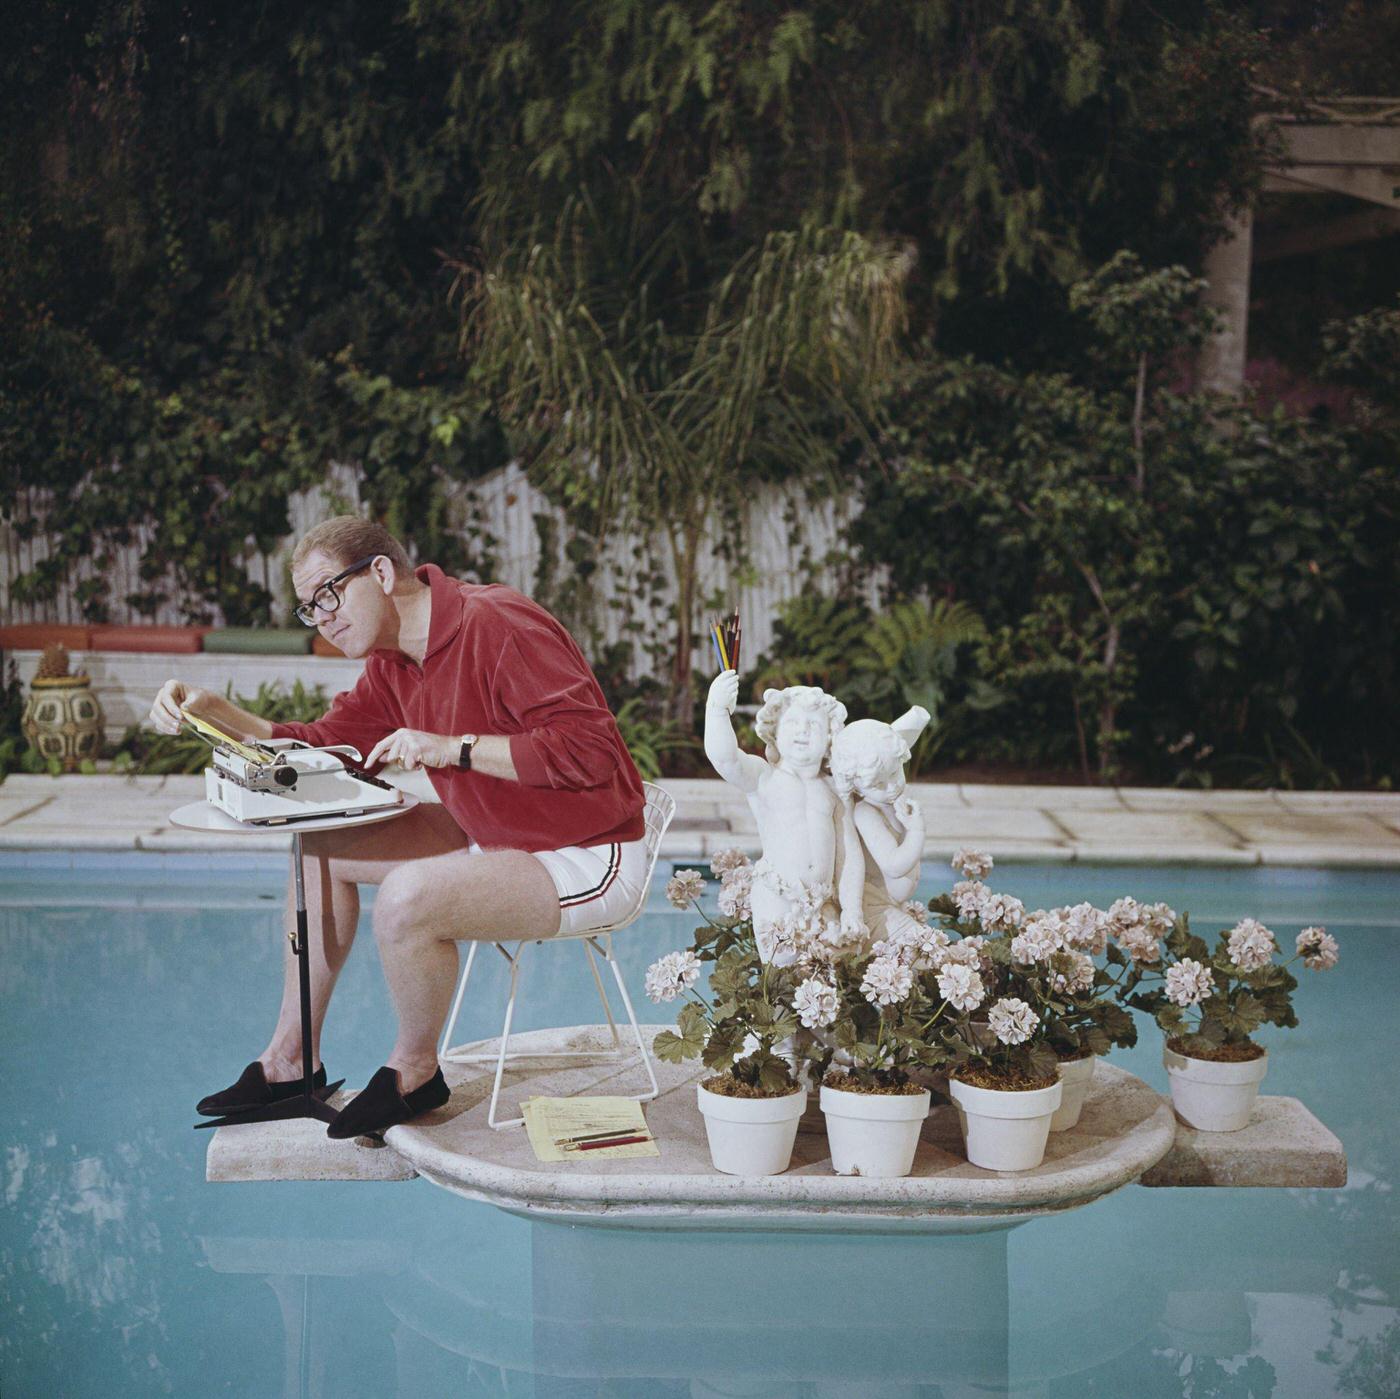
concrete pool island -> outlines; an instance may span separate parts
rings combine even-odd
[[[1176,1122],[1169,1101],[1134,1075],[1107,1063],[1100,1064],[1079,1125],[1053,1137],[1044,1164],[1028,1172],[987,1172],[966,1162],[952,1107],[936,1107],[925,1124],[913,1172],[909,1177],[874,1179],[833,1175],[820,1118],[809,1109],[788,1172],[770,1177],[732,1177],[713,1169],[694,1102],[694,1083],[705,1071],[657,1062],[662,1091],[646,1112],[662,1153],[656,1160],[536,1162],[523,1130],[494,1131],[486,1124],[491,1068],[454,1066],[451,1102],[420,1122],[389,1129],[383,1147],[330,1141],[314,1121],[219,1128],[208,1151],[207,1176],[212,1181],[349,1179],[384,1180],[422,1176],[445,1189],[529,1217],[614,1227],[960,1233],[1009,1228],[1041,1215],[1081,1208],[1134,1181],[1151,1186],[1243,1186],[1340,1187],[1347,1181],[1342,1144],[1298,1100],[1261,1096],[1251,1126],[1238,1133],[1199,1133]],[[637,1067],[598,1067],[608,1041],[606,1026],[522,1034],[516,1046],[522,1056],[577,1051],[576,1061],[549,1060],[508,1074],[510,1101],[530,1095],[627,1093],[636,1087]],[[495,1042],[483,1040],[470,1048],[490,1054]],[[648,1039],[665,1026],[643,1026]]]

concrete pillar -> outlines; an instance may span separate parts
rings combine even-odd
[[[1212,247],[1206,258],[1204,272],[1208,285],[1205,300],[1221,317],[1220,329],[1202,347],[1198,363],[1198,376],[1202,388],[1231,394],[1238,393],[1243,383],[1246,356],[1252,248],[1253,211],[1247,208],[1232,216],[1222,239]]]

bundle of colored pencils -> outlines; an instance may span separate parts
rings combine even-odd
[[[727,620],[723,621],[716,620],[711,622],[711,634],[722,670],[739,670],[742,635],[742,627],[738,610],[736,608]]]

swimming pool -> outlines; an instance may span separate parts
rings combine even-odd
[[[1337,971],[1303,979],[1300,1029],[1269,1034],[1278,1051],[1264,1091],[1301,1097],[1344,1141],[1351,1178],[1345,1190],[1126,1190],[1085,1209],[998,1235],[902,1238],[612,1231],[527,1222],[422,1182],[206,1185],[203,1134],[190,1131],[194,1099],[233,1076],[260,1046],[277,1003],[281,868],[262,859],[35,855],[0,865],[0,980],[6,1073],[0,1091],[6,1209],[0,1227],[0,1393],[9,1396],[185,1395],[458,1396],[965,1396],[1297,1396],[1400,1394],[1400,1140],[1394,1111],[1400,1082],[1400,877],[1375,872],[1005,865],[992,882],[1035,906],[1129,894],[1189,908],[1202,932],[1254,914],[1288,942],[1304,923],[1325,922],[1343,943]],[[324,1050],[331,1073],[362,1084],[393,1040],[388,1000],[366,929],[341,980]],[[596,1018],[581,958],[540,959],[522,1027]],[[661,901],[658,880],[647,918],[618,943],[631,986],[656,953],[688,941],[690,920]],[[1164,1088],[1155,1030],[1144,1022],[1140,1047],[1113,1060]],[[460,1038],[492,1034],[499,997],[485,992],[464,1007]],[[946,886],[943,869],[929,869],[923,891]]]

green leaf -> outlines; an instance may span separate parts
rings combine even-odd
[[[657,1033],[653,1041],[652,1049],[656,1057],[666,1062],[678,1063],[701,1054],[702,1044],[679,1037],[669,1030],[664,1030]]]

